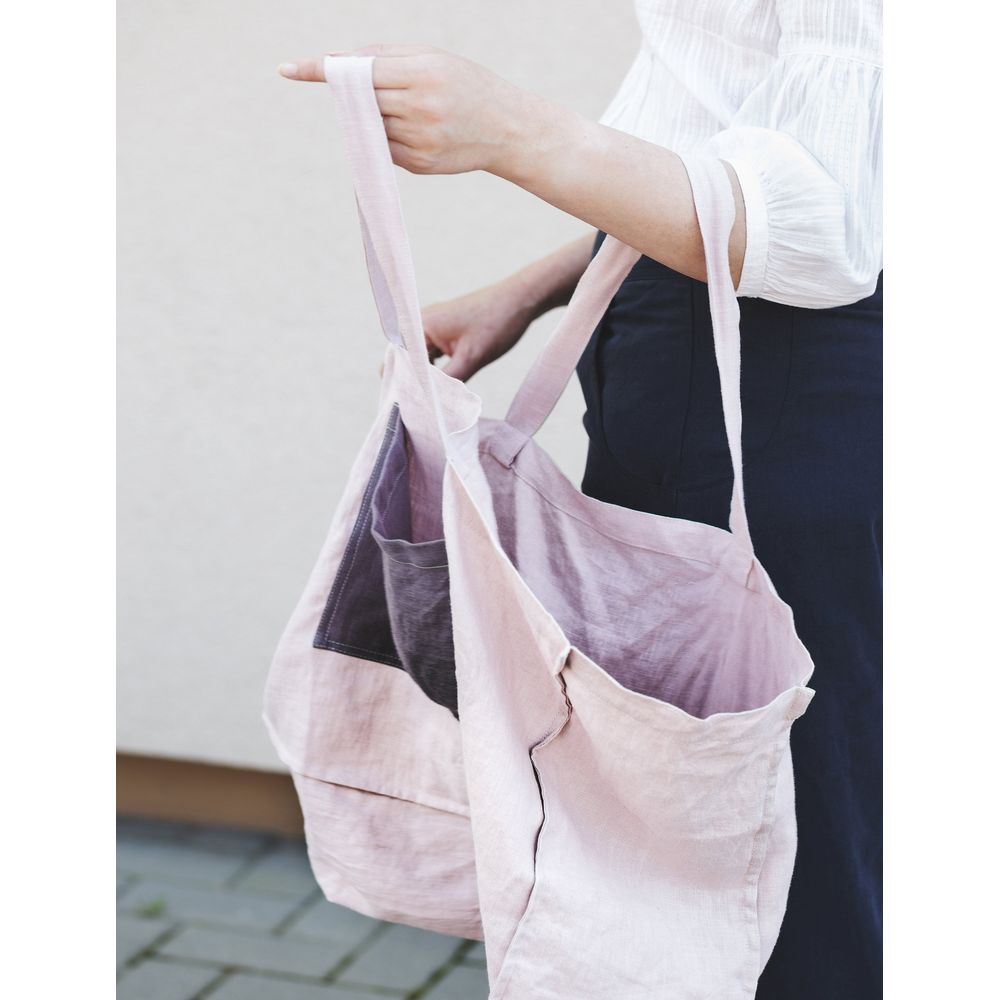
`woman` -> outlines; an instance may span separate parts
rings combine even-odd
[[[706,150],[723,160],[738,205],[728,253],[741,308],[746,496],[754,545],[816,663],[814,705],[792,731],[800,847],[781,936],[758,987],[761,1000],[863,1000],[880,995],[881,741],[880,595],[881,591],[881,8],[874,0],[640,0],[643,47],[600,124],[589,122],[454,55],[427,48],[382,45],[357,52],[375,55],[374,80],[393,160],[413,173],[493,172],[645,254],[618,292],[579,365],[590,442],[583,491],[618,505],[725,526],[731,486],[706,291],[704,257],[687,176],[677,151]],[[448,356],[447,372],[464,380],[512,347],[535,317],[567,301],[592,252],[588,236],[485,289],[424,310],[431,356]],[[322,81],[322,59],[307,59],[279,68],[290,79]]]

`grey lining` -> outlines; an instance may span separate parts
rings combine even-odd
[[[331,650],[405,670],[431,700],[450,709],[457,717],[457,697],[447,561],[444,538],[418,543],[411,542],[408,441],[398,408],[394,406],[347,546],[336,575],[313,643],[314,647]]]

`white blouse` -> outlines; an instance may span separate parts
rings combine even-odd
[[[814,309],[852,303],[873,293],[882,264],[882,127],[881,0],[634,0],[643,38],[640,51],[600,122],[682,153],[702,149],[730,162],[741,182],[747,215],[747,249],[738,294]]]

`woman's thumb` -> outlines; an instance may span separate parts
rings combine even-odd
[[[465,381],[469,378],[478,370],[479,366],[475,361],[475,359],[465,352],[457,351],[443,368],[444,373],[458,380]]]

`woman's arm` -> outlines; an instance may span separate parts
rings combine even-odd
[[[668,149],[587,120],[532,94],[531,110],[513,124],[515,138],[488,169],[559,208],[612,235],[637,250],[679,272],[702,281],[706,280],[704,250],[686,170],[680,157]],[[734,170],[724,161],[733,190],[737,213],[729,243],[730,270],[734,287],[739,285],[746,244],[746,222],[741,188]]]
[[[503,282],[511,287],[526,313],[529,323],[550,310],[567,304],[590,260],[595,236],[591,234],[573,241],[544,257],[533,262],[506,278]]]
[[[373,79],[394,162],[417,174],[453,173],[481,169],[504,178],[681,273],[705,281],[704,253],[689,182],[681,159],[670,150],[589,121],[541,97],[513,85],[475,63],[439,50],[406,46],[374,46],[350,54],[375,56]],[[737,215],[730,241],[730,261],[734,284],[738,286],[745,249],[746,228],[742,197],[736,174],[727,165],[736,198]],[[297,80],[323,81],[323,59],[310,59],[280,66],[281,75]]]
[[[511,349],[519,340],[531,323],[545,312],[568,302],[590,258],[593,236],[585,236],[499,281],[461,296],[426,307],[421,315],[430,357],[434,359],[443,355],[450,359],[443,370],[452,377],[464,380]]]

